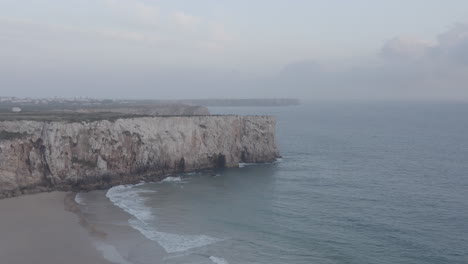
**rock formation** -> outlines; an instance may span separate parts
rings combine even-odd
[[[279,156],[275,141],[275,118],[267,116],[177,116],[175,117],[147,117],[87,122],[47,121],[0,121],[0,197],[8,197],[33,192],[56,190],[88,190],[106,188],[115,185],[160,179],[170,173],[185,172],[224,167],[237,167],[240,162],[254,163],[259,162],[272,162]]]

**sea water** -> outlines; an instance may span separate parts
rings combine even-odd
[[[95,192],[77,196],[89,220],[109,233],[106,242],[118,251],[125,263],[259,263],[263,264],[290,263],[455,263],[468,263],[468,104],[428,103],[320,103],[289,107],[259,108],[212,108],[210,112],[220,114],[269,114],[278,116],[277,132],[278,144],[283,159],[270,164],[242,164],[240,168],[172,176],[162,182],[115,187],[106,192]]]

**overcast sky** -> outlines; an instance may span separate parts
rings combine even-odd
[[[259,97],[294,97],[319,100],[457,100],[468,101],[468,1],[460,0],[239,0],[0,0],[0,96],[63,97],[152,98],[156,99],[234,97],[238,98]]]

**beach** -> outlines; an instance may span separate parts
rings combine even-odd
[[[0,210],[1,214],[0,223],[0,262],[11,264],[39,263],[56,264],[79,264],[86,263],[109,264],[94,245],[95,241],[89,231],[80,224],[80,219],[78,215],[66,210],[64,201],[68,194],[61,192],[52,192],[0,200]]]

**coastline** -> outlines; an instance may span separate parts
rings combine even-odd
[[[279,157],[275,136],[276,119],[271,116],[176,116],[172,117],[145,117],[129,119],[78,120],[72,119],[63,121],[34,120],[0,121],[0,199],[29,193],[55,191],[83,191],[100,190],[123,184],[132,184],[144,181],[156,181],[168,174],[189,172],[209,169],[238,167],[239,163],[255,163],[270,162]]]
[[[77,264],[87,263],[106,264],[111,264],[96,247],[96,242],[92,235],[102,236],[106,235],[96,230],[91,226],[87,226],[83,219],[70,202],[75,196],[69,193],[59,192],[51,192],[0,200],[0,209],[3,213],[0,222],[0,233],[2,237],[0,241],[0,254],[2,262],[12,264],[35,263],[62,264],[62,263]]]
[[[10,264],[37,263],[59,264],[63,263],[80,264],[85,263],[108,264],[131,264],[135,261],[151,259],[161,261],[173,257],[174,253],[169,252],[157,242],[147,236],[140,230],[129,224],[129,219],[136,217],[109,200],[106,194],[109,189],[86,191],[86,202],[82,203],[79,197],[80,192],[65,192],[59,191],[38,193],[0,199],[0,211],[6,212],[0,221],[0,232],[2,236],[0,243],[0,258]],[[145,182],[141,181],[137,184],[129,184],[135,186],[144,183],[162,183],[164,179],[169,178],[174,174],[158,175],[158,181]],[[215,174],[210,170],[197,171],[204,172],[211,177]],[[251,164],[240,163],[240,168]],[[212,256],[202,256],[203,260]],[[210,262],[217,262],[210,258]]]

